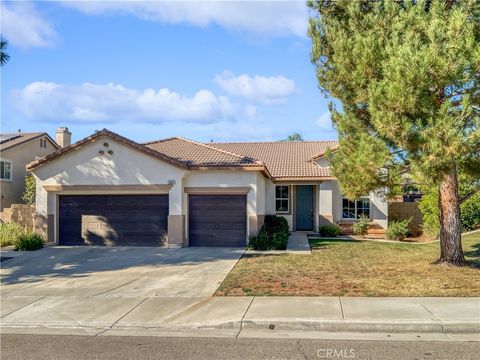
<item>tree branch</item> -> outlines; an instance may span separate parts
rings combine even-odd
[[[478,187],[467,194],[460,199],[459,202],[461,204],[467,200],[478,192],[480,191],[480,186]]]

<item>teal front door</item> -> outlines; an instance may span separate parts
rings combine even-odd
[[[313,230],[313,224],[314,202],[314,193],[312,185],[297,185],[296,188],[295,216],[296,222],[296,230]]]

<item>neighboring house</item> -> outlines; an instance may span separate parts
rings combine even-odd
[[[333,176],[324,156],[326,149],[338,147],[337,141],[274,142],[252,143],[201,143],[177,137],[140,144],[104,129],[72,145],[31,163],[27,167],[37,178],[37,221],[39,227],[47,228],[48,241],[66,245],[97,244],[113,245],[228,246],[246,246],[248,235],[257,232],[267,214],[275,214],[287,218],[291,231],[317,231],[322,224],[356,221],[363,213],[383,228],[387,227],[387,205],[384,200],[372,194],[356,201],[343,200],[337,181]]]
[[[54,152],[60,147],[47,133],[25,133],[19,132],[10,134],[2,133],[0,136],[0,192],[1,199],[0,204],[0,211],[7,207],[15,203],[23,203],[22,198],[25,188],[25,176],[28,174],[26,170],[26,165],[37,158],[41,158]]]

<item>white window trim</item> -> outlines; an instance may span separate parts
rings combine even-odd
[[[290,185],[275,185],[275,208],[276,214],[289,214],[290,212],[290,195],[291,189]],[[286,198],[277,198],[276,195],[276,188],[281,186],[283,187],[287,187],[288,191],[288,197]],[[277,200],[287,200],[287,210],[285,211],[277,211],[277,207],[276,204]]]
[[[354,199],[355,209],[355,217],[353,218],[344,218],[343,215],[343,200],[348,198],[342,197],[342,204],[341,208],[342,216],[342,220],[349,221],[356,221],[360,220],[357,217],[357,200],[364,199],[368,199],[369,205],[369,220],[371,220],[372,219],[371,214],[371,201],[369,197],[367,196],[363,196],[359,198],[355,200]]]
[[[11,178],[7,179],[0,178],[0,181],[12,182],[13,178],[13,162],[11,160],[2,158],[0,161],[11,164],[10,165],[10,177]]]

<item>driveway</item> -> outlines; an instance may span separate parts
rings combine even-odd
[[[2,296],[50,296],[67,297],[71,296],[116,298],[163,297],[203,297],[212,295],[236,263],[243,253],[244,249],[191,247],[178,249],[171,249],[155,247],[49,247],[38,251],[27,252],[6,261],[2,262],[1,276]]]

